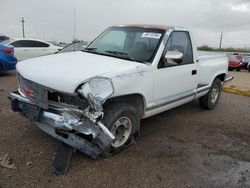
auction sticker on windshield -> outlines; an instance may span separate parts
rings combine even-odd
[[[147,38],[152,38],[159,39],[161,37],[161,33],[155,33],[146,32],[142,33],[142,36],[140,37]]]

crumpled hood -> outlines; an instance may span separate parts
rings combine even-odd
[[[111,57],[83,52],[72,52],[68,53],[65,53],[45,56],[22,61],[17,64],[17,70],[24,78],[55,90],[61,91],[69,93],[74,93],[75,89],[82,83],[95,76],[100,76],[105,74],[112,75],[112,73],[125,72],[129,70],[134,69],[139,66],[143,66],[143,64]]]

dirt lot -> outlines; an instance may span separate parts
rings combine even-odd
[[[91,159],[79,152],[74,154],[70,166],[67,176],[56,176],[51,174],[49,170],[54,155],[59,144],[58,142],[41,131],[31,122],[15,113],[10,111],[9,102],[6,96],[8,93],[16,88],[15,73],[11,73],[0,76],[0,157],[7,153],[19,167],[15,170],[0,168],[0,187],[250,187],[250,117],[249,113],[250,107],[250,97],[246,97],[232,94],[223,93],[219,104],[215,110],[211,111],[207,111],[200,108],[198,103],[194,102],[145,120],[141,121],[141,137],[136,144],[127,150],[111,158],[106,159],[100,158],[96,160]]]
[[[228,82],[227,86],[233,86],[237,88],[248,90],[250,90],[250,72],[242,70],[241,72],[237,72],[233,71],[229,72],[230,75],[234,76],[234,79],[230,82]]]

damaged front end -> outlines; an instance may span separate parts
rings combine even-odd
[[[94,78],[90,80],[77,89],[76,94],[69,99],[69,97],[46,88],[45,87],[31,81],[25,79],[18,74],[19,91],[13,92],[9,94],[9,98],[11,101],[12,110],[16,112],[21,112],[21,114],[35,122],[38,127],[50,135],[67,144],[94,158],[98,157],[102,153],[108,148],[115,138],[114,136],[101,121],[104,114],[102,110],[103,103],[113,94],[114,90],[112,82],[107,78]]]

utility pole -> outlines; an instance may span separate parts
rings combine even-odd
[[[223,48],[222,47],[223,34],[223,32],[221,32],[220,41],[219,49]]]
[[[73,39],[74,37],[73,41],[74,42],[72,43],[76,43],[77,39],[76,41],[76,8],[74,5],[74,34]],[[74,45],[74,51],[76,51],[76,47],[75,44]]]
[[[76,7],[74,5],[74,37],[73,35],[75,41],[76,39]]]
[[[23,16],[21,21],[22,25],[22,30],[23,38],[25,38],[24,25],[24,23],[25,21]]]

